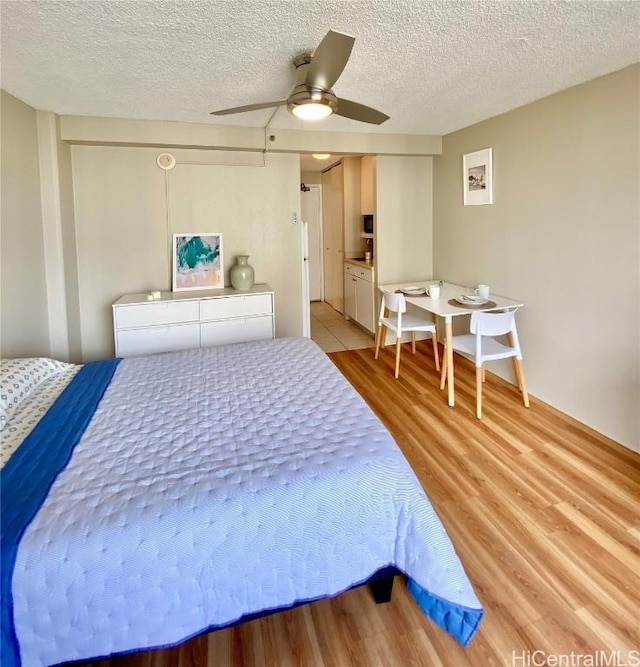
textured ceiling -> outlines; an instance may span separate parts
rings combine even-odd
[[[640,60],[640,2],[488,0],[178,0],[1,0],[1,86],[33,107],[62,114],[215,123],[264,127],[272,117],[273,109],[215,118],[207,113],[215,109],[286,98],[293,81],[292,57],[315,47],[330,28],[356,36],[350,61],[334,89],[337,95],[380,109],[392,118],[379,127],[334,116],[311,125],[294,118],[283,107],[276,111],[271,128],[443,135]]]

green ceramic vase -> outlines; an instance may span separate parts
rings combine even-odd
[[[232,286],[236,289],[244,291],[250,289],[253,285],[255,276],[253,267],[247,263],[250,256],[245,256],[241,255],[236,257],[236,264],[233,265],[230,270],[230,278]]]

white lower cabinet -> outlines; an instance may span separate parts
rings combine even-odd
[[[353,320],[357,320],[356,302],[357,300],[357,286],[358,278],[349,273],[345,267],[344,276],[344,314],[349,318]]]
[[[362,279],[358,280],[356,294],[356,312],[357,314],[356,321],[373,334],[375,331],[374,304],[375,295],[373,283]]]
[[[345,261],[344,268],[344,283],[345,315],[355,321],[371,333],[375,333],[375,319],[374,315],[375,293],[373,278],[373,267],[361,266]]]
[[[230,288],[218,290],[191,292],[163,292],[160,299],[148,301],[146,294],[125,295],[113,304],[115,351],[116,356],[123,357],[182,350],[270,338],[274,338],[274,294],[266,284],[259,284],[242,293]]]

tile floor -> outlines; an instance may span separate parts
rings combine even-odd
[[[374,347],[375,343],[374,337],[356,324],[345,319],[344,315],[340,314],[325,302],[311,302],[311,338],[327,353],[361,348]]]

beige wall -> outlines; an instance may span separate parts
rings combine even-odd
[[[0,99],[1,127],[1,177],[0,274],[1,290],[0,313],[0,353],[4,356],[47,356],[50,351],[49,330],[48,326],[43,234],[38,157],[37,119],[35,110],[2,90]]]
[[[376,268],[378,284],[424,280],[432,276],[432,179],[433,157],[378,156],[376,160]]]
[[[171,289],[170,241],[174,232],[221,232],[223,236],[223,256],[227,285],[229,269],[238,254],[248,254],[258,282],[267,282],[276,292],[276,336],[300,335],[302,330],[301,307],[299,225],[292,224],[293,213],[299,210],[299,159],[297,155],[268,155],[265,163],[261,154],[236,153],[230,166],[229,154],[212,151],[172,150],[178,162],[172,171],[162,171],[155,162],[160,149],[134,147],[73,146],[72,150],[79,284],[80,318],[83,360],[113,355],[112,302],[125,293]]]
[[[362,154],[383,155],[426,155],[441,154],[441,137],[428,135],[406,135],[332,132],[296,130],[269,130],[266,137],[264,129],[238,126],[173,122],[75,116],[62,116],[61,121],[61,138],[71,143],[92,143],[134,145],[179,146],[186,148],[209,148],[237,150],[264,150],[268,152],[301,153],[328,152],[334,155]]]
[[[300,161],[296,149],[307,150],[309,134],[279,132],[264,153],[264,133],[251,128],[57,116],[40,110],[40,196],[46,199],[44,278],[47,289],[38,295],[43,299],[42,318],[52,333],[56,356],[80,362],[113,354],[111,303],[124,293],[170,288],[169,243],[172,232],[222,231],[226,272],[237,254],[249,253],[258,281],[267,281],[276,292],[276,336],[302,334],[300,226],[292,222],[300,211]],[[440,151],[440,137],[425,137],[407,147],[407,137],[390,135],[374,142],[380,151]],[[313,140],[352,149],[364,141],[363,135],[333,135],[329,137],[314,135]],[[154,161],[165,145],[178,158],[176,169],[164,173]],[[13,318],[10,325],[18,340],[23,319]],[[419,175],[409,182],[421,189],[423,184]],[[352,207],[359,220],[358,201]]]
[[[78,271],[73,174],[73,168],[70,145],[59,139],[59,125],[57,129],[59,199],[60,205],[61,231],[61,239],[63,251],[63,270],[65,282],[65,292],[64,299],[67,311],[67,330],[69,353],[69,361],[79,364],[82,360],[81,326],[80,309],[80,288]]]
[[[310,172],[312,171],[301,171],[301,180],[305,185],[309,185],[313,184],[322,185],[322,172],[318,171]]]
[[[361,234],[362,230],[361,201],[361,161],[359,157],[346,157],[342,159],[344,181],[343,202],[344,216],[343,220],[344,228],[344,257],[360,256],[364,251],[364,243]]]
[[[376,267],[378,283],[416,280],[432,275],[468,285],[487,281],[495,292],[522,299],[527,304],[518,317],[531,393],[630,447],[640,449],[639,329],[640,215],[639,66],[634,66],[444,137],[442,157],[378,155]],[[270,148],[291,153],[267,153],[265,167],[203,164],[219,151],[171,149],[179,158],[175,171],[163,173],[154,162],[161,148],[144,146],[146,140],[154,144],[259,149],[262,134],[245,129],[170,123],[67,117],[59,118],[57,168],[62,244],[70,353],[74,362],[112,354],[111,302],[125,292],[169,288],[168,244],[171,231],[185,231],[189,225],[224,232],[226,270],[237,253],[249,253],[259,281],[268,281],[276,291],[277,335],[295,335],[301,331],[299,257],[299,229],[290,221],[299,208],[299,160],[292,148],[325,150],[326,145],[306,146],[305,137],[280,132]],[[36,111],[2,92],[2,351],[11,354],[46,354],[50,351]],[[462,207],[462,154],[486,147],[494,148],[495,202],[492,206]],[[333,137],[343,149],[358,152],[358,142],[352,137]],[[378,151],[403,152],[396,138],[385,138]],[[417,151],[439,153],[440,138],[431,138]],[[243,161],[256,153],[236,153],[233,159]],[[499,371],[510,378],[510,368],[505,365]]]
[[[640,135],[640,66],[636,65],[443,137],[443,156],[435,158],[434,217],[434,267],[436,276],[465,285],[487,282],[496,293],[520,299],[526,304],[517,317],[530,393],[629,447],[640,451]],[[495,190],[493,206],[462,206],[462,154],[489,147],[493,148]],[[510,368],[504,366],[500,373],[512,380]]]
[[[263,159],[262,155],[236,154],[235,159],[247,163],[234,166],[199,164],[178,165],[169,175],[169,218],[172,234],[187,231],[222,231],[226,285],[230,284],[229,271],[238,255],[249,254],[249,262],[254,268],[256,282],[267,282],[275,292],[275,325],[277,337],[302,335],[302,253],[300,220],[300,177],[299,156],[290,154],[269,154]],[[201,159],[207,160],[210,154],[200,152]]]
[[[256,280],[268,282],[276,292],[276,336],[302,334],[300,228],[291,221],[300,210],[300,161],[296,150],[308,150],[309,133],[278,132],[264,154],[264,134],[250,128],[98,118],[61,117],[59,137],[70,145],[74,196],[73,221],[62,224],[65,247],[75,241],[73,262],[67,261],[71,253],[66,254],[68,329],[72,350],[79,345],[81,361],[113,354],[110,304],[123,293],[170,288],[168,242],[172,233],[188,231],[222,231],[226,272],[237,254],[248,254],[256,272]],[[380,151],[417,152],[421,150],[440,151],[440,137],[424,137],[407,147],[407,137],[390,135],[374,142]],[[312,140],[352,149],[363,142],[363,135],[333,135],[327,137],[314,134]],[[169,150],[179,159],[175,169],[165,173],[154,164],[161,145],[183,145]],[[64,174],[65,160],[61,149],[60,170]]]
[[[75,230],[77,253],[78,293],[82,359],[86,361],[114,355],[112,313],[111,304],[123,294],[169,288],[167,261],[168,251],[164,172],[155,164],[159,149],[82,146],[73,146],[71,150],[75,199]]]

